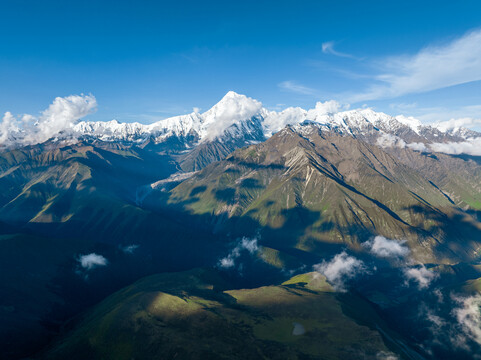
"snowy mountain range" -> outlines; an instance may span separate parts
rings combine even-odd
[[[291,126],[301,132],[306,125],[318,127],[326,131],[334,131],[341,134],[354,136],[383,147],[408,147],[420,151],[434,151],[455,154],[465,153],[472,155],[481,155],[481,133],[465,128],[449,128],[433,125],[424,125],[417,119],[400,115],[394,117],[368,108],[342,111],[341,106],[335,101],[318,102],[314,109],[307,110],[297,107],[291,107],[279,112],[266,109],[257,100],[229,91],[219,102],[203,114],[195,111],[190,114],[172,117],[147,125],[136,122],[130,123],[122,123],[115,120],[104,122],[81,121],[76,123],[68,123],[53,136],[54,140],[73,140],[81,138],[140,145],[148,143],[160,144],[175,139],[177,150],[187,150],[204,143],[215,141],[224,142],[235,141],[247,144],[263,141],[287,126]],[[30,133],[36,128],[7,127],[5,117],[0,132],[0,144],[8,147],[35,144],[34,137]],[[43,123],[36,123],[39,128]]]

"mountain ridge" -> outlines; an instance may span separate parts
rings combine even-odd
[[[137,122],[129,123],[122,123],[116,120],[91,122],[82,120],[71,127],[61,129],[52,141],[75,141],[76,139],[87,138],[110,142],[122,142],[128,144],[142,146],[150,142],[159,144],[177,139],[181,150],[188,151],[197,146],[214,141],[220,142],[241,141],[246,145],[253,141],[262,141],[289,125],[297,125],[307,121],[315,123],[326,129],[353,136],[360,136],[371,143],[378,142],[386,146],[410,147],[420,151],[436,151],[447,152],[452,151],[436,144],[461,143],[479,138],[481,134],[473,130],[460,127],[450,128],[440,124],[425,125],[415,118],[402,115],[392,116],[368,108],[364,109],[343,110],[336,101],[317,102],[315,108],[306,110],[298,107],[290,107],[278,112],[266,109],[261,102],[230,90],[220,101],[207,111],[200,113],[197,109],[190,114],[175,116],[146,125]],[[3,146],[22,146],[22,142],[26,135],[23,130],[18,128],[11,136],[4,137]]]

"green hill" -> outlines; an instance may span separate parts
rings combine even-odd
[[[400,339],[387,329],[370,305],[359,298],[351,297],[349,301],[341,300],[320,274],[312,273],[296,277],[280,285],[251,289],[225,290],[226,283],[215,273],[207,270],[194,270],[189,272],[154,275],[143,279],[109,297],[96,306],[84,316],[41,357],[45,359],[150,359],[154,358],[169,359],[320,359],[377,359],[392,353],[386,344],[395,351],[406,352],[395,342]],[[354,303],[358,318],[354,319],[345,313],[350,301],[351,310]]]

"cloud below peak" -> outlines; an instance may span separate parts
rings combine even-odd
[[[257,237],[252,239],[245,237],[244,236],[230,252],[227,256],[220,259],[218,263],[218,266],[223,269],[230,269],[236,267],[236,261],[242,254],[242,252],[246,252],[251,255],[255,254],[259,248]]]
[[[364,243],[363,244],[364,247],[368,248],[371,253],[379,257],[388,258],[400,258],[408,256],[410,252],[409,247],[405,246],[406,240],[397,241],[388,239],[382,236],[377,236],[371,240]]]
[[[324,261],[321,263],[313,266],[314,270],[324,275],[331,284],[339,291],[345,291],[345,282],[368,270],[362,261],[354,257],[349,255],[344,251],[335,256],[329,261]]]
[[[405,284],[408,285],[411,281],[416,282],[419,290],[425,289],[429,286],[432,281],[439,277],[439,274],[429,270],[423,265],[415,267],[408,267],[403,270],[406,280]]]
[[[95,253],[91,253],[86,255],[82,255],[77,259],[80,263],[81,267],[87,270],[91,270],[97,267],[104,266],[108,265],[108,260],[103,256]]]

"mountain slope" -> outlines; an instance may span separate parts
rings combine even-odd
[[[472,216],[458,208],[452,199],[421,172],[407,165],[381,148],[352,137],[320,129],[316,126],[307,125],[297,129],[287,128],[278,133],[264,143],[236,151],[224,161],[212,164],[174,188],[168,201],[173,206],[204,219],[205,224],[213,222],[217,231],[228,232],[233,236],[252,235],[259,230],[265,244],[276,249],[297,249],[307,253],[322,254],[326,249],[325,244],[345,244],[356,250],[362,250],[360,244],[374,235],[382,235],[388,238],[406,239],[418,261],[446,262],[475,259],[479,245],[480,223]],[[145,206],[154,209],[159,200],[155,191],[144,202]],[[466,204],[466,193],[452,197],[461,205]],[[407,149],[412,157],[424,157],[419,153]],[[475,188],[465,192],[480,196]],[[479,165],[471,179],[473,183],[479,170]],[[456,228],[462,224],[462,231]]]
[[[2,254],[0,284],[0,331],[0,345],[5,358],[18,358],[30,355],[46,344],[64,321],[112,292],[142,276],[161,271],[186,269],[204,264],[219,255],[220,250],[215,236],[208,232],[187,228],[181,223],[140,208],[136,204],[137,187],[170,175],[177,170],[177,164],[168,156],[157,154],[146,149],[96,141],[92,143],[82,142],[60,147],[56,144],[44,144],[0,153],[0,185],[3,191],[0,200],[1,238]],[[102,259],[99,265],[83,265],[81,258],[90,255]]]

